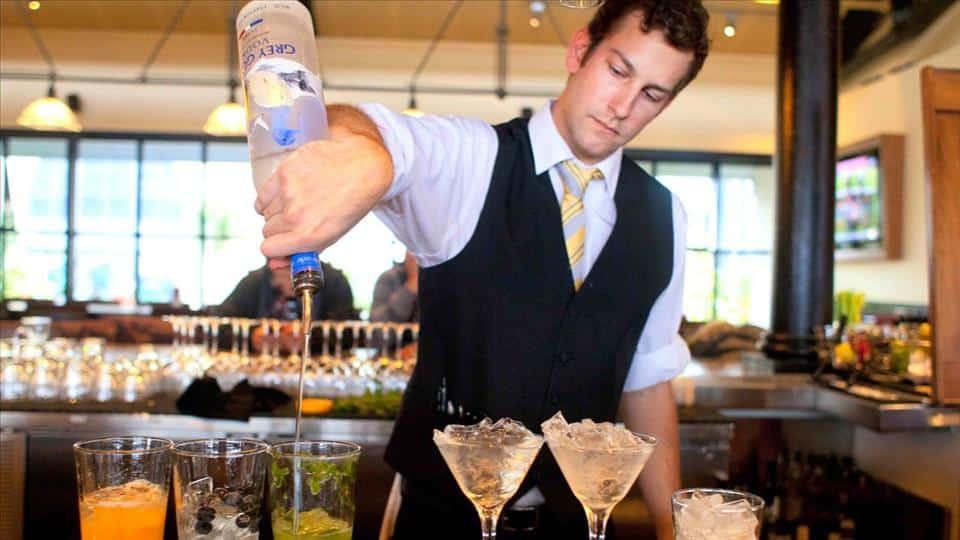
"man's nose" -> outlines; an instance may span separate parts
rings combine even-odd
[[[609,109],[614,116],[619,119],[624,119],[628,117],[633,107],[636,97],[636,93],[631,90],[625,89],[617,93],[612,97],[608,104]]]

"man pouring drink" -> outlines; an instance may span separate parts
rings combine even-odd
[[[432,440],[433,429],[509,416],[533,431],[560,410],[568,420],[623,421],[629,430],[653,435],[659,441],[639,480],[660,540],[673,538],[670,497],[679,486],[677,418],[670,382],[688,363],[689,352],[677,333],[681,317],[686,228],[685,213],[677,198],[623,154],[622,149],[696,77],[708,54],[707,15],[699,0],[606,0],[588,25],[572,36],[563,62],[569,76],[564,90],[527,120],[517,119],[495,126],[462,117],[406,117],[379,105],[327,107],[331,138],[305,144],[287,157],[258,189],[256,208],[265,218],[263,250],[273,268],[283,267],[289,254],[325,250],[371,210],[398,236],[419,263],[419,307],[421,330],[418,358],[385,458],[403,478],[402,499],[394,535],[396,539],[436,537],[475,537],[479,518],[460,493]],[[584,515],[549,451],[540,453],[517,492],[526,505],[537,508],[536,536],[563,539],[586,527]]]

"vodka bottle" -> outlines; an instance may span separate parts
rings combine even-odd
[[[257,187],[266,181],[285,157],[305,143],[327,137],[328,129],[322,84],[318,76],[318,60],[312,18],[305,6],[294,0],[253,0],[245,5],[238,14],[236,22],[240,66],[247,112],[248,144],[255,183]],[[291,276],[294,290],[302,300],[304,322],[309,321],[313,295],[324,281],[317,253],[298,253],[291,256]]]

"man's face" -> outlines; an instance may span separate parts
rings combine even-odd
[[[641,32],[642,12],[636,12],[622,18],[604,40],[598,43],[584,61],[589,44],[589,36],[584,28],[575,34],[567,53],[566,66],[570,75],[565,90],[554,105],[553,113],[558,129],[578,158],[588,164],[599,162],[631,140],[671,102],[674,90],[685,76],[693,58],[693,53],[679,51],[667,43],[661,31]]]
[[[272,281],[274,288],[279,289],[283,297],[293,297],[294,293],[291,280],[290,270],[287,266],[283,268],[273,269],[270,270],[272,274]]]

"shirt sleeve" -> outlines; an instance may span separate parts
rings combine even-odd
[[[394,112],[382,105],[371,104],[360,107],[378,127],[393,161],[394,177],[390,188],[374,212],[408,249],[421,267],[435,266],[452,258],[464,248],[475,230],[489,187],[498,146],[496,133],[491,126],[481,121],[457,117],[428,115],[416,118]]]
[[[678,335],[683,309],[682,297],[684,282],[684,269],[686,254],[686,214],[678,197],[673,195],[672,200],[674,243],[674,260],[673,273],[670,281],[652,307],[645,327],[639,340],[624,386],[623,392],[640,390],[674,378],[681,373],[690,361],[690,353],[685,341]]]

